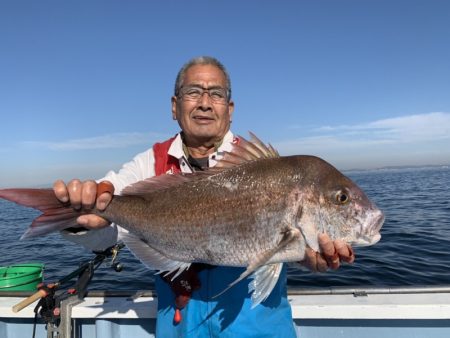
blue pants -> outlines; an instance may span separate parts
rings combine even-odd
[[[251,299],[248,290],[249,278],[241,281],[219,297],[210,299],[221,292],[243,272],[244,268],[222,267],[216,267],[200,271],[198,275],[201,282],[201,288],[193,292],[192,297],[187,306],[181,310],[182,320],[179,324],[174,324],[174,294],[169,285],[158,276],[156,278],[156,288],[158,296],[158,308],[156,334],[158,338],[185,337],[279,337],[287,338],[296,337],[290,305],[287,299],[286,282],[286,267],[284,266],[277,284],[268,298],[251,310]]]

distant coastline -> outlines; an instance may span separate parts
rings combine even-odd
[[[395,170],[416,169],[429,169],[442,168],[447,169],[445,168],[450,168],[450,164],[441,164],[437,165],[406,165],[390,166],[386,166],[374,168],[369,168],[365,169],[361,168],[343,169],[342,171],[345,172],[363,172],[376,171],[391,170]]]

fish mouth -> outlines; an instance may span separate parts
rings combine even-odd
[[[351,242],[350,244],[353,246],[370,246],[376,244],[381,238],[381,234],[379,233],[377,233],[373,235],[365,235],[361,236],[356,240]]]
[[[374,235],[379,233],[384,222],[385,218],[385,217],[382,211],[378,210],[375,216],[371,225],[370,227],[369,225],[370,233]]]
[[[385,218],[384,213],[377,209],[374,213],[371,213],[362,229],[361,233],[357,237],[351,244],[357,246],[367,246],[376,244],[381,238],[380,230],[384,222]]]

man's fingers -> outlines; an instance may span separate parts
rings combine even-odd
[[[101,210],[105,209],[112,199],[114,192],[114,186],[108,181],[103,181],[98,184],[97,191],[97,201],[96,205],[97,209]]]
[[[340,260],[350,263],[353,263],[355,258],[353,250],[350,246],[341,240],[334,240],[334,245],[336,249],[336,251],[339,256]]]
[[[354,262],[355,258],[354,252],[351,246],[347,245],[347,248],[349,252],[349,254],[348,258],[346,257],[342,257],[341,259],[351,264],[352,263]]]
[[[97,209],[102,211],[105,209],[112,199],[112,195],[106,192],[102,194],[98,197],[96,205]]]
[[[98,184],[94,180],[89,180],[82,183],[79,179],[73,179],[66,186],[62,180],[59,180],[54,183],[53,188],[56,197],[62,202],[69,202],[73,208],[78,210],[82,207],[87,210],[91,209],[95,206],[100,210],[104,210],[110,202],[114,193],[114,187],[112,183],[108,181],[103,181]]]
[[[104,210],[111,200],[114,192],[114,187],[110,182],[106,181],[102,182],[98,185],[95,181],[90,180],[82,183],[79,179],[75,179],[70,181],[67,185],[61,180],[57,180],[53,185],[53,189],[57,198],[64,203],[69,202],[74,209],[79,209],[82,207],[87,210],[92,209],[95,204],[99,210]],[[86,214],[78,217],[77,219],[77,223],[82,226],[89,229],[95,229],[104,227],[110,224],[110,222],[99,216],[92,214]]]
[[[317,271],[322,272],[326,272],[328,268],[328,264],[326,259],[325,259],[318,253],[317,252],[316,257]]]
[[[64,203],[65,203],[69,201],[69,194],[67,188],[65,184],[62,180],[58,180],[54,182],[53,187],[54,192],[57,199]]]
[[[82,184],[80,180],[76,179],[73,180],[72,180],[67,184],[67,188],[69,195],[70,202],[73,208],[76,209],[80,209],[81,207],[82,193]]]
[[[300,263],[309,269],[314,272],[325,272],[328,268],[333,269],[338,269],[340,265],[341,261],[353,263],[355,257],[351,246],[340,240],[332,241],[330,237],[326,234],[319,234],[318,239],[319,241],[320,253],[314,251],[308,247],[305,251],[305,259]]]
[[[317,272],[317,256],[315,251],[310,248],[307,248],[305,251],[305,255],[304,259],[299,263],[301,264],[310,270],[314,272]]]
[[[328,235],[322,234],[319,237],[319,244],[321,248],[323,257],[328,263],[328,264],[331,269],[335,269],[339,268],[341,261],[351,263],[353,263],[355,258],[353,250],[350,245],[339,239],[332,242]]]
[[[319,245],[321,249],[322,255],[322,259],[326,261],[328,267],[334,270],[338,269],[340,265],[339,255],[338,254],[335,248],[335,246],[333,242],[327,234],[321,234],[318,236],[319,240]]]
[[[110,223],[109,222],[103,218],[93,214],[88,214],[80,216],[77,219],[77,223],[86,228],[91,229],[96,229],[101,228],[106,226]]]
[[[82,185],[81,198],[81,202],[84,209],[92,209],[94,205],[96,200],[97,188],[97,183],[92,180],[88,180],[90,181],[85,181]]]
[[[322,257],[320,253],[316,252],[310,248],[305,249],[305,255],[304,260],[299,263],[301,264],[313,272],[324,272],[327,270],[328,266],[327,261]]]
[[[335,253],[335,249],[333,241],[330,238],[327,234],[323,233],[320,233],[318,237],[320,250],[325,257],[332,257]]]

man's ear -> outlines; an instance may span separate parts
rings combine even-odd
[[[177,120],[177,98],[176,96],[172,96],[171,100],[172,110],[172,116],[173,120]]]
[[[234,102],[230,100],[230,102],[228,104],[228,110],[230,121],[231,123],[232,119],[234,110]]]

